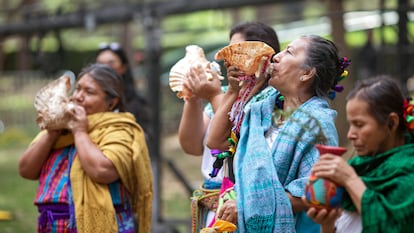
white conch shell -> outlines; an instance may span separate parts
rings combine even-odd
[[[67,128],[67,125],[70,119],[69,115],[67,112],[74,107],[69,99],[70,93],[74,86],[75,80],[75,76],[71,73],[67,72],[59,78],[49,83],[38,91],[35,97],[34,106],[38,114],[36,121],[38,125],[41,129],[62,129]]]
[[[177,92],[177,96],[180,98],[191,97],[191,90],[186,89],[183,85],[185,79],[189,78],[189,72],[192,67],[196,67],[200,64],[205,70],[209,70],[208,69],[217,73],[216,78],[217,76],[220,80],[224,79],[221,75],[220,68],[219,64],[215,62],[211,62],[206,59],[204,52],[202,48],[196,45],[188,45],[185,49],[186,51],[185,56],[181,59],[170,69],[169,78],[169,85],[172,91]],[[206,72],[207,78],[208,80],[212,80],[215,76],[208,72]]]
[[[258,78],[261,74],[266,73],[268,65],[272,56],[275,52],[272,47],[263,42],[257,41],[243,41],[245,42],[235,43],[227,46],[218,51],[215,55],[215,60],[223,60],[232,66],[235,66],[239,69],[245,72],[248,77],[254,75]]]

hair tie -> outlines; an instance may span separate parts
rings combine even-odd
[[[333,86],[331,87],[331,91],[329,91],[328,96],[331,100],[335,99],[337,91],[338,92],[342,92],[344,89],[345,88],[341,85],[337,85],[337,84],[348,76],[348,71],[344,69],[346,69],[351,63],[351,60],[346,57],[344,57],[339,59],[339,66],[338,68],[340,72],[340,74],[337,78],[336,76]]]
[[[351,64],[351,60],[346,57],[342,57],[344,58],[340,58],[339,61],[340,65],[339,63],[339,69],[341,72],[345,71],[346,68]]]
[[[414,114],[413,109],[414,111],[414,105],[412,104],[410,104],[411,98],[408,98],[404,100],[403,109],[403,116],[405,125],[411,130],[413,131],[414,129]]]

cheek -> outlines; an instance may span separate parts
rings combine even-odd
[[[107,111],[108,105],[103,101],[101,101],[97,99],[88,99],[84,101],[84,105],[85,111],[86,111],[88,115],[94,113]]]
[[[364,139],[362,142],[364,143],[366,148],[370,150],[371,152],[375,152],[380,148],[384,141],[386,137],[386,133],[382,131],[376,130],[370,130],[362,133],[364,134],[362,135],[361,135]]]

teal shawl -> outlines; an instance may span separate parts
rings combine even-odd
[[[414,232],[414,187],[412,183],[414,180],[414,146],[413,139],[410,135],[406,135],[406,144],[374,156],[366,156],[353,158],[348,162],[356,171],[363,181],[367,188],[362,197],[361,204],[361,217],[363,229],[363,233],[375,233],[379,232],[396,233],[410,233]],[[342,206],[346,209],[355,211],[355,207],[348,196]]]
[[[315,147],[317,131],[321,128],[327,139],[326,145],[338,145],[338,137],[334,122],[336,111],[330,109],[326,100],[316,97],[310,99],[296,110],[286,121],[271,148],[270,149],[265,139],[265,132],[272,126],[272,114],[275,103],[275,95],[262,101],[252,104],[243,121],[240,137],[235,157],[235,172],[236,180],[235,189],[237,194],[238,216],[238,231],[247,233],[274,232],[286,233],[293,232],[319,232],[319,227],[308,219],[305,212],[294,215],[289,199],[286,194],[286,190],[297,198],[304,195],[305,186],[313,164],[318,160],[319,154]],[[311,225],[304,226],[305,222]],[[317,122],[321,127],[316,127]]]

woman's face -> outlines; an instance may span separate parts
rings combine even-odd
[[[269,84],[277,89],[282,92],[295,91],[300,82],[299,79],[304,73],[303,65],[307,54],[307,50],[308,40],[301,38],[292,42],[283,50],[277,54],[272,58],[272,70],[271,77],[269,80]]]
[[[80,78],[78,82],[75,90],[72,96],[72,100],[78,105],[82,106],[85,110],[87,115],[95,113],[109,111],[110,109],[110,104],[106,100],[106,94],[93,78],[87,74],[86,74]]]
[[[122,76],[125,72],[126,70],[126,66],[122,64],[122,62],[118,55],[113,52],[110,50],[105,50],[101,52],[100,52],[96,59],[96,62],[101,64],[105,64],[113,68],[118,74]]]
[[[238,43],[246,41],[246,40],[243,34],[239,33],[234,33],[230,39],[229,45],[230,43],[230,45],[233,44]]]
[[[369,106],[367,102],[357,98],[353,98],[347,102],[346,107],[347,120],[348,120],[350,126],[347,135],[348,138],[352,143],[356,151],[359,156],[374,155],[385,151],[389,149],[387,142],[390,136],[390,132],[388,127],[383,125],[379,125],[376,119],[368,112]]]

